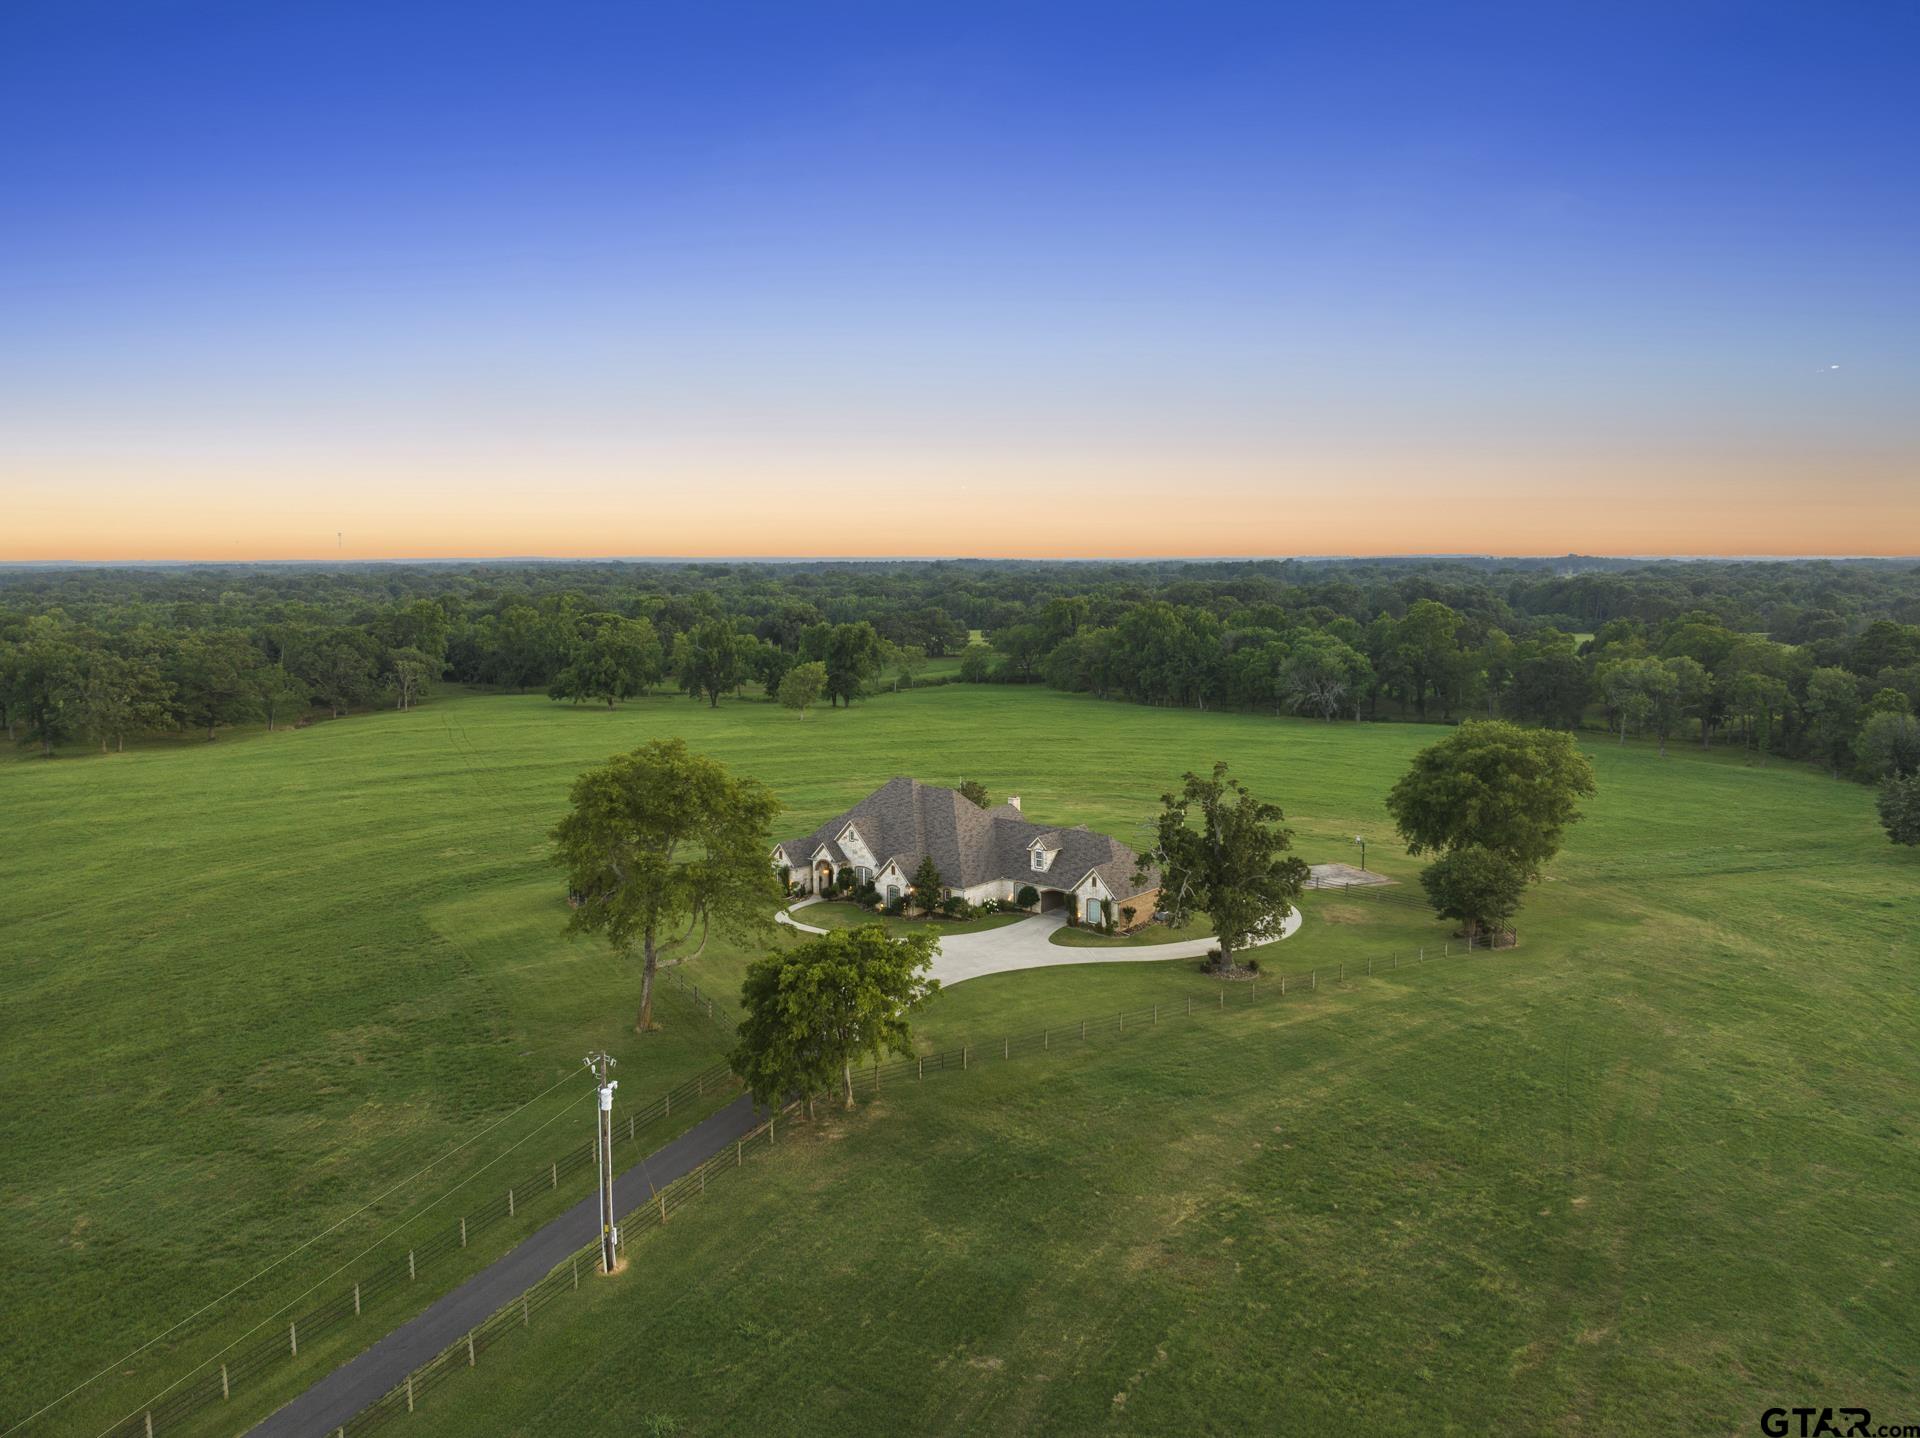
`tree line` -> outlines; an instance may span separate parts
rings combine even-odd
[[[963,680],[1039,684],[1149,704],[1294,713],[1332,720],[1506,718],[1553,729],[1601,723],[1621,736],[1737,743],[1758,762],[1778,753],[1877,780],[1912,773],[1913,712],[1920,707],[1920,568],[1899,562],[1637,563],[1569,558],[1558,560],[1073,564],[1051,563],[583,564],[282,566],[0,571],[0,715],[10,736],[48,752],[73,741],[116,747],[141,732],[336,715],[383,703],[407,709],[440,681],[549,694],[561,702],[614,704],[670,685],[709,704],[752,690],[805,708],[850,703],[881,684],[912,685],[929,661],[959,654]]]

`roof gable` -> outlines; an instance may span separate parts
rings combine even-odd
[[[1131,878],[1138,861],[1133,851],[1110,837],[1079,826],[1067,829],[1031,823],[1014,805],[1002,804],[990,810],[980,809],[955,790],[900,776],[888,781],[850,809],[819,826],[813,834],[778,846],[785,853],[826,851],[837,865],[849,862],[839,843],[850,827],[881,869],[892,863],[905,875],[914,872],[924,858],[931,857],[947,887],[965,888],[996,879],[1028,881],[1034,874],[1029,855],[1038,846],[1055,855],[1046,872],[1055,884],[1072,875],[1071,886],[1081,883],[1088,872],[1098,870],[1107,889],[1123,898],[1152,885],[1136,885]]]

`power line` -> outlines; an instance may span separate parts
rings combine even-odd
[[[351,1256],[272,1312],[264,1316],[213,1354],[205,1358],[102,1431],[101,1438],[136,1413],[154,1406],[159,1400],[270,1322],[286,1312],[314,1291],[378,1248],[402,1228],[451,1197],[495,1164],[503,1160],[566,1114],[567,1108],[563,1107],[535,1128],[430,1203],[416,1209],[360,1251]],[[544,1092],[550,1094],[558,1083]]]
[[[350,1213],[148,1340],[63,1394],[0,1433],[0,1438],[6,1438],[209,1311],[362,1214],[399,1189],[412,1182],[471,1145],[579,1075],[577,1071],[569,1074],[489,1125],[471,1138],[384,1190]]]

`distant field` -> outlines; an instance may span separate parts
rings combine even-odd
[[[1793,766],[1593,741],[1602,794],[1522,919],[1520,951],[1338,990],[1165,1038],[932,1082],[823,1128],[639,1249],[631,1272],[437,1396],[418,1431],[630,1433],[655,1416],[686,1432],[968,1431],[1377,1426],[1601,1432],[1693,1426],[1746,1432],[1769,1402],[1864,1402],[1893,1416],[1919,1392],[1920,1134],[1916,1134],[1915,855],[1884,844],[1866,790]],[[1286,806],[1308,860],[1343,859],[1365,831],[1370,865],[1411,880],[1380,805],[1386,786],[1435,731],[1164,711],[1042,691],[948,686],[799,717],[770,705],[657,698],[609,711],[517,696],[456,698],[298,731],[0,767],[10,841],[0,853],[0,1152],[4,1152],[2,1428],[572,1070],[594,1044],[621,1056],[622,1097],[640,1099],[717,1058],[720,1037],[668,989],[662,1035],[630,1034],[637,983],[592,944],[569,944],[544,838],[578,769],[654,734],[675,733],[776,788],[797,835],[897,772],[1022,794],[1028,814],[1132,836],[1169,780],[1220,757]],[[939,1044],[1217,991],[1188,964],[1087,965],[974,980],[940,997],[922,1028]],[[437,1173],[277,1270],[260,1299],[180,1347],[149,1354],[37,1432],[89,1432],[372,1240]],[[1441,938],[1416,908],[1314,895],[1288,963],[1359,961]],[[566,1088],[449,1165],[460,1177],[556,1113],[523,1154],[587,1121]],[[697,963],[695,980],[726,993],[752,952],[723,946]]]

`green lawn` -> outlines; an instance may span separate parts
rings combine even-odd
[[[419,1430],[626,1433],[661,1415],[682,1431],[1319,1431],[1357,1420],[1395,1431],[1749,1431],[1770,1402],[1851,1402],[1912,1416],[1920,1350],[1915,925],[1920,856],[1884,844],[1866,790],[1799,768],[1593,738],[1601,794],[1523,914],[1517,952],[1360,979],[1161,1036],[928,1081],[816,1131],[650,1240],[627,1275],[437,1395]],[[1287,809],[1306,860],[1343,859],[1365,831],[1370,866],[1411,881],[1380,800],[1432,730],[1163,711],[1023,688],[948,686],[798,719],[772,705],[658,698],[609,711],[517,696],[455,698],[288,733],[162,744],[120,756],[1,761],[0,1142],[0,1293],[8,1313],[0,1425],[56,1396],[570,1072],[596,1044],[621,1057],[622,1100],[643,1098],[716,1059],[724,1041],[668,988],[662,1034],[632,1035],[636,980],[591,943],[569,943],[544,837],[580,767],[666,732],[767,781],[789,804],[779,834],[802,834],[894,773],[1021,794],[1030,816],[1132,836],[1179,771],[1221,759]],[[371,1242],[401,1215],[525,1139],[503,1168],[589,1122],[566,1088],[283,1265],[184,1339],[139,1357],[30,1432],[91,1432]],[[941,994],[921,1025],[927,1044],[973,1040],[1221,991],[1191,963],[1080,965],[975,980]],[[1336,970],[1443,940],[1417,908],[1309,895],[1304,928],[1268,966]],[[754,950],[719,945],[688,974],[725,994]],[[237,1399],[227,1432],[256,1415],[266,1393]]]
[[[985,931],[1017,922],[1028,916],[1020,913],[1002,913],[983,915],[965,921],[940,918],[913,918],[877,914],[851,902],[833,901],[810,905],[794,914],[795,920],[821,928],[842,929],[878,923],[894,934],[931,933],[937,937]]]

